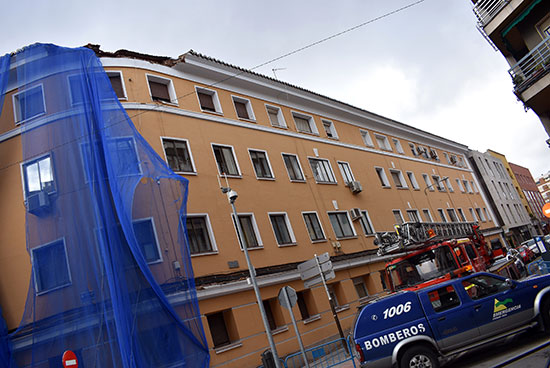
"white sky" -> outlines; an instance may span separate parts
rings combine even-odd
[[[399,13],[380,20],[256,70],[260,73],[273,76],[272,68],[286,68],[276,72],[279,79],[467,145],[471,148],[482,152],[489,149],[505,154],[509,161],[529,168],[535,179],[550,169],[550,150],[544,141],[548,138],[537,116],[531,110],[526,113],[512,92],[513,85],[507,71],[509,67],[502,55],[494,51],[475,28],[475,19],[469,0],[427,0]],[[124,49],[156,55],[176,57],[190,49],[244,68],[249,68],[414,2],[416,0],[345,0],[273,1],[243,0],[181,1],[105,0],[86,2],[75,0],[41,0],[32,5],[24,1],[8,1],[3,8],[1,54],[14,51],[29,44],[41,42],[73,47],[94,43],[106,51]]]

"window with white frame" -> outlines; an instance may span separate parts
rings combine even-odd
[[[448,176],[447,178],[446,176],[445,181],[445,182],[450,193],[454,192],[454,189],[452,185],[451,186],[451,181]]]
[[[396,224],[400,224],[399,225],[404,223],[404,219],[400,210],[392,210],[392,211],[394,218]]]
[[[374,134],[375,136],[376,141],[379,148],[379,149],[383,150],[392,151],[390,144],[387,137],[382,135],[376,134]]]
[[[25,162],[21,165],[24,185],[24,190],[25,198],[32,194],[43,191],[49,194],[56,191],[51,155],[49,155],[39,157]]]
[[[238,118],[251,121],[255,121],[255,117],[251,104],[249,100],[241,97],[233,96],[232,97],[232,98],[236,113]]]
[[[337,183],[329,161],[326,159],[312,158],[308,158],[314,177],[317,183]]]
[[[123,75],[121,71],[106,71],[106,73],[110,81],[112,87],[116,95],[119,100],[126,100],[127,98],[124,82]]]
[[[14,94],[12,97],[14,112],[14,119],[16,124],[24,122],[35,117],[43,115],[46,112],[45,101],[43,86],[40,84],[22,91]]]
[[[374,147],[374,144],[371,137],[369,132],[364,130],[362,130],[360,131],[362,139],[365,145],[369,147]]]
[[[416,157],[418,155],[417,152],[415,144],[411,143],[409,143],[409,146],[412,154]]]
[[[154,101],[167,102],[165,103],[178,104],[177,96],[171,79],[161,77],[147,74],[146,76],[150,93],[151,99]]]
[[[297,131],[305,133],[318,134],[319,134],[312,116],[310,116],[294,112],[292,112],[292,114],[296,127]]]
[[[238,214],[239,223],[240,223],[242,231],[242,240],[240,237],[239,239],[240,246],[243,250],[243,243],[248,249],[261,248],[262,244],[255,218],[253,214]],[[232,215],[234,225],[238,235],[237,223],[236,223],[234,215]]]
[[[429,177],[427,174],[422,174],[422,176],[425,182],[426,186],[426,188],[430,190],[430,191],[434,191],[434,186],[433,186]]]
[[[392,177],[392,179],[397,189],[398,188],[404,189],[402,188],[408,188],[404,178],[401,171],[399,170],[391,169],[389,170]]]
[[[352,225],[347,211],[342,212],[328,212],[329,219],[333,228],[336,238],[339,239],[347,238],[356,236],[355,232]]]
[[[473,194],[473,191],[471,187],[470,186],[470,182],[469,184],[468,180],[463,180],[463,183],[465,188],[467,192],[471,194],[472,192]]]
[[[142,219],[133,220],[133,228],[137,242],[147,263],[156,263],[162,261],[162,258],[157,237],[156,229],[152,218],[146,218]]]
[[[286,213],[269,213],[269,216],[275,236],[278,245],[282,246],[287,245],[294,245],[296,242],[291,226],[290,222]]]
[[[365,235],[373,235],[375,232],[369,215],[367,211],[366,210],[362,210],[360,220],[361,226]]]
[[[392,138],[392,141],[396,150],[396,152],[401,153],[399,154],[404,154],[404,151],[402,146],[399,140],[395,138]]]
[[[268,105],[266,105],[266,109],[271,125],[276,127],[285,128],[287,127],[283,116],[282,111],[279,107]]]
[[[450,222],[459,222],[458,218],[454,209],[450,208],[448,208],[447,211],[448,217],[449,215]]]
[[[217,252],[216,244],[214,238],[208,215],[204,214],[186,214],[186,227],[189,246],[191,255],[208,254]]]
[[[337,161],[338,166],[339,168],[345,184],[347,185],[353,181],[355,180],[349,164],[349,163],[341,161]]]
[[[418,190],[420,189],[417,181],[413,172],[407,171],[406,173],[413,189]]]
[[[259,179],[272,179],[274,178],[268,158],[267,154],[265,151],[249,149],[249,153],[256,176]]]
[[[107,138],[107,146],[112,157],[117,159],[112,161],[114,173],[119,177],[137,176],[142,174],[140,161],[134,137],[117,137],[115,138]],[[98,173],[96,170],[93,170],[94,165],[90,161],[90,157],[93,157],[92,152],[92,146],[88,143],[84,143],[80,145],[81,157],[83,164],[84,176],[86,181],[102,179],[97,177]],[[93,145],[94,150],[101,149],[95,141]]]
[[[162,138],[163,146],[167,162],[169,166],[174,172],[181,173],[195,173],[195,170],[191,153],[189,146],[188,141],[184,139]]]
[[[447,219],[445,213],[443,209],[437,209],[438,213],[440,217],[441,222],[444,222],[445,223],[449,221]]]
[[[381,183],[382,187],[389,188],[390,186],[389,180],[388,179],[383,168],[377,167],[375,167],[375,170]]]
[[[64,239],[60,239],[50,243],[44,244],[31,249],[31,258],[36,294],[41,294],[67,286],[71,284],[70,268],[68,261],[67,252]]]
[[[323,118],[322,122],[325,133],[326,134],[328,138],[337,139],[338,139],[338,136],[333,122],[328,120],[324,120]]]
[[[417,145],[416,149],[419,157],[420,155],[426,159],[428,159],[429,158],[428,153],[428,148],[420,145]]]
[[[423,209],[422,211],[426,222],[434,222],[433,219],[433,218],[429,210],[430,209]]]
[[[290,180],[293,181],[303,182],[305,181],[303,173],[297,156],[293,154],[283,154],[282,155],[285,166]]]
[[[464,193],[465,191],[464,186],[463,186],[461,181],[459,180],[461,179],[455,179],[458,186],[461,192]]]
[[[222,114],[222,111],[218,96],[216,91],[200,87],[195,87],[195,88],[199,102],[199,105],[202,111],[218,113]]]
[[[213,151],[220,175],[240,176],[240,172],[237,163],[232,146],[226,146],[222,145],[212,144]]]
[[[492,221],[492,219],[489,212],[486,208],[483,208],[483,213],[484,211],[485,217],[486,217],[488,221]]]
[[[458,213],[461,221],[463,222],[467,222],[464,212],[462,208],[458,208]]]
[[[446,190],[444,185],[443,182],[440,177],[436,175],[432,175],[432,178],[434,182],[434,186],[437,187],[438,191],[443,192],[447,191]]]
[[[315,212],[304,212],[302,215],[308,231],[309,236],[312,242],[325,241],[326,239],[325,235],[323,230],[317,213]]]
[[[420,216],[418,210],[406,210],[406,212],[410,222],[421,222]]]
[[[83,81],[83,78],[81,74],[77,74],[68,76],[68,81],[69,89],[70,93],[71,105],[75,105],[82,104],[84,101],[85,85]]]
[[[474,181],[469,182],[471,183],[471,187],[472,187],[475,193],[479,193],[479,191]]]
[[[486,220],[485,216],[482,211],[481,208],[475,208],[476,213],[478,218],[481,219],[482,222],[486,222]]]
[[[469,211],[472,218],[474,222],[478,222],[478,218],[477,218],[473,208],[469,208]]]

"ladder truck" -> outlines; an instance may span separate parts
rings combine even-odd
[[[390,291],[409,290],[415,290],[475,272],[486,271],[517,279],[522,276],[521,267],[515,258],[509,259],[503,258],[496,260],[484,237],[479,231],[479,226],[472,222],[453,223],[421,222],[407,222],[395,227],[395,232],[376,233],[375,243],[378,247],[378,255],[396,255],[395,259],[387,263],[384,272],[384,279]]]

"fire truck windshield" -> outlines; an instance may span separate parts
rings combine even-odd
[[[458,266],[450,248],[446,246],[441,247],[429,250],[405,259],[388,267],[389,275],[395,290],[406,288],[430,280],[443,276],[453,270],[458,269]]]

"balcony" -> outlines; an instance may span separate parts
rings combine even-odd
[[[478,26],[482,28],[486,26],[511,0],[478,0],[474,5],[473,10],[478,20]]]
[[[524,91],[550,72],[550,35],[540,43],[508,71],[514,83],[516,95]]]

